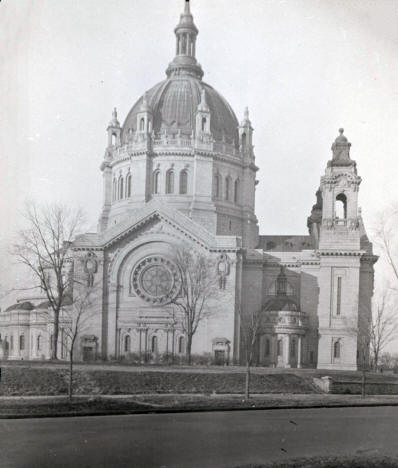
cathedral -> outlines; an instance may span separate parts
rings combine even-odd
[[[79,336],[77,350],[80,359],[125,359],[134,354],[139,356],[184,355],[187,339],[178,323],[172,320],[172,298],[179,294],[178,271],[173,260],[172,250],[175,245],[183,245],[212,259],[219,279],[217,301],[207,305],[211,310],[201,322],[193,338],[192,354],[211,356],[215,364],[232,364],[244,361],[241,332],[244,321],[260,310],[261,322],[254,363],[261,366],[288,368],[308,368],[356,370],[360,365],[361,346],[371,312],[375,256],[365,231],[358,203],[360,183],[356,162],[350,158],[350,144],[342,128],[332,145],[332,153],[316,192],[316,201],[307,219],[308,235],[260,235],[255,210],[256,176],[258,169],[253,148],[253,129],[247,108],[241,121],[221,94],[203,80],[204,73],[196,58],[197,30],[187,1],[174,32],[176,37],[175,56],[166,69],[166,78],[145,92],[132,107],[121,126],[115,108],[107,129],[107,144],[102,162],[103,200],[97,231],[78,236],[70,247],[73,271],[86,279],[88,286],[99,284],[88,331]],[[0,332],[7,345],[8,359],[49,359],[51,324],[41,318],[40,310],[49,304],[24,300],[0,313]],[[63,342],[61,320],[60,347]]]

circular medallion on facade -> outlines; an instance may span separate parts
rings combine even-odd
[[[140,261],[135,267],[132,274],[132,287],[137,295],[146,301],[155,304],[164,304],[171,301],[178,293],[180,285],[178,270],[176,266],[171,261],[160,256],[151,256]]]

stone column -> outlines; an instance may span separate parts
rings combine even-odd
[[[301,368],[302,366],[302,361],[301,363],[302,355],[302,336],[300,335],[298,335],[298,343],[297,360],[297,368]]]

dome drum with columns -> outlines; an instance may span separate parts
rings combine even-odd
[[[78,339],[78,353],[81,359],[138,359],[143,362],[184,355],[187,340],[173,305],[173,299],[181,293],[178,270],[172,255],[177,245],[205,255],[212,261],[217,279],[217,295],[206,306],[208,310],[194,337],[192,353],[211,355],[216,364],[241,363],[246,360],[240,332],[254,313],[260,313],[261,325],[255,352],[255,363],[261,366],[334,369],[357,369],[365,364],[358,358],[368,352],[364,344],[373,290],[375,256],[366,234],[358,201],[360,183],[356,163],[350,157],[351,146],[342,128],[332,147],[332,155],[316,194],[317,199],[307,220],[308,235],[259,235],[255,207],[256,167],[253,146],[253,130],[247,108],[240,124],[231,107],[219,93],[203,81],[203,71],[196,59],[197,31],[187,0],[176,29],[176,54],[166,71],[166,79],[144,92],[120,125],[115,108],[107,129],[108,139],[101,167],[103,178],[103,203],[97,232],[80,235],[71,246],[73,271],[98,291],[88,327]],[[32,301],[21,315],[18,304],[0,313],[0,333],[7,340],[6,353],[9,359],[49,357],[52,322],[36,320],[43,300]],[[20,338],[22,327],[18,317],[23,317],[24,339]],[[25,344],[22,350],[16,345],[19,339]]]

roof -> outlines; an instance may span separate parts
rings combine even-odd
[[[190,136],[195,129],[195,116],[197,108],[201,100],[201,90],[205,90],[206,101],[210,111],[210,129],[215,141],[222,141],[224,135],[226,143],[237,144],[238,132],[238,121],[234,112],[225,99],[213,88],[194,76],[186,75],[172,76],[152,87],[146,94],[146,98],[153,115],[153,129],[155,133],[160,134],[165,131],[169,134],[176,134],[180,131],[182,135]],[[137,131],[137,115],[143,102],[143,97],[139,98],[130,111],[123,125],[122,136],[122,143],[126,142],[128,130]]]
[[[286,296],[279,296],[269,300],[265,305],[264,309],[270,311],[297,311],[300,309],[299,308],[296,302],[292,299]]]
[[[258,247],[265,251],[278,252],[298,252],[304,250],[311,250],[315,248],[313,240],[310,235],[260,235]]]
[[[26,302],[17,303],[10,306],[4,311],[8,312],[6,311],[18,310],[22,310],[29,311],[34,309],[35,308],[33,304],[30,302],[28,301],[24,301]]]

